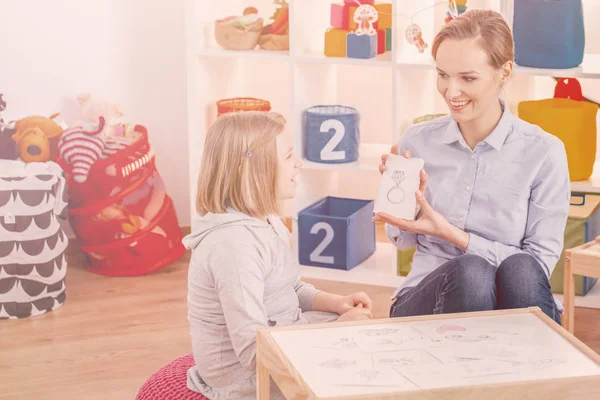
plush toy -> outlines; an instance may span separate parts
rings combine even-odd
[[[1,115],[4,110],[6,109],[6,105],[7,105],[3,94],[1,92],[0,95],[0,124],[2,124],[4,122]]]
[[[36,115],[23,118],[15,122],[16,131],[13,135],[13,140],[18,144],[19,152],[19,156],[23,162],[45,162],[55,160],[58,155],[58,141],[63,130],[58,124],[51,119],[43,116]]]
[[[82,183],[86,181],[91,167],[97,160],[104,158],[105,143],[101,134],[105,126],[105,120],[100,116],[98,124],[91,129],[88,129],[78,126],[65,130],[60,139],[58,147],[61,158],[73,165],[72,176],[73,180],[78,183]]]
[[[10,125],[5,125],[0,121],[0,159],[10,160],[14,160],[18,158],[19,154],[19,150],[16,142],[12,138],[12,137],[16,131],[15,127],[10,127]]]
[[[94,98],[89,94],[80,94],[75,97],[70,97],[64,98],[60,114],[66,125],[70,128],[78,126],[88,130],[98,123],[100,117],[104,118],[106,124],[104,129],[107,136],[114,136],[114,131],[116,130],[117,124],[125,114],[123,109],[120,105],[112,104],[102,100]]]
[[[18,148],[16,142],[12,138],[12,137],[16,131],[14,127],[4,124],[4,120],[2,119],[1,114],[6,108],[6,102],[3,94],[0,93],[0,159],[13,160],[18,159]]]

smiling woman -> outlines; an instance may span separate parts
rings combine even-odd
[[[403,286],[396,291],[390,313],[392,317],[538,306],[549,316],[560,323],[560,304],[554,303],[549,278],[562,251],[570,198],[568,167],[563,143],[555,137],[513,115],[499,94],[510,77],[514,66],[513,40],[509,26],[499,13],[489,10],[469,10],[445,25],[434,40],[432,51],[438,73],[437,88],[449,108],[450,115],[413,126],[404,133],[392,153],[422,158],[425,162],[417,197],[416,220],[407,221],[379,213],[373,220],[384,222],[391,241],[399,248],[405,250],[416,246],[412,268]],[[383,155],[379,171],[384,172],[387,155]]]

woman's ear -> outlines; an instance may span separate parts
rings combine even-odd
[[[501,74],[501,86],[505,86],[510,78],[512,74],[514,67],[514,62],[512,61],[508,61],[500,68]]]

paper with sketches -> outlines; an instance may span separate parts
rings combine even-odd
[[[373,358],[375,366],[404,367],[411,367],[416,365],[431,364],[438,364],[441,362],[429,352],[425,350],[406,350],[404,351],[379,352],[373,354]]]
[[[381,178],[378,194],[374,204],[374,213],[383,212],[399,218],[413,220],[416,206],[416,198],[415,193],[418,189],[420,184],[420,172],[424,166],[424,160],[417,158],[411,158],[407,159],[403,156],[390,154],[386,162],[386,170]]]
[[[429,364],[411,368],[406,368],[402,370],[402,374],[421,388],[433,388],[453,386],[459,386],[465,383],[463,380],[480,377],[511,373],[513,371],[513,367],[510,363],[491,360],[476,360],[462,363],[442,364]]]
[[[511,342],[517,343],[530,341],[533,335],[533,331],[530,327],[515,325],[504,325],[485,322],[480,323],[466,320],[460,324],[444,322],[430,322],[415,324],[415,329],[421,333],[433,339],[465,343],[501,343],[505,344]]]

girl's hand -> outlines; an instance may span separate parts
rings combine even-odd
[[[340,316],[337,320],[341,322],[346,321],[355,321],[372,319],[373,317],[371,311],[365,307],[364,309],[360,303],[358,306],[351,309]]]
[[[360,305],[364,308],[370,310],[372,309],[372,301],[366,293],[362,292],[357,292],[340,298],[340,304],[338,305],[339,309],[338,312],[340,315],[345,313],[354,308]]]
[[[419,189],[423,194],[426,193],[427,182],[428,180],[428,176],[425,170],[420,170],[420,182]],[[390,155],[385,154],[381,156],[382,164],[379,165],[379,170],[382,175],[387,168],[385,164]],[[415,213],[414,217],[416,218],[419,213],[421,208],[418,201],[415,208]],[[394,145],[391,149],[391,154],[398,154],[398,146]],[[409,160],[410,157],[410,151],[405,151],[402,155]]]

